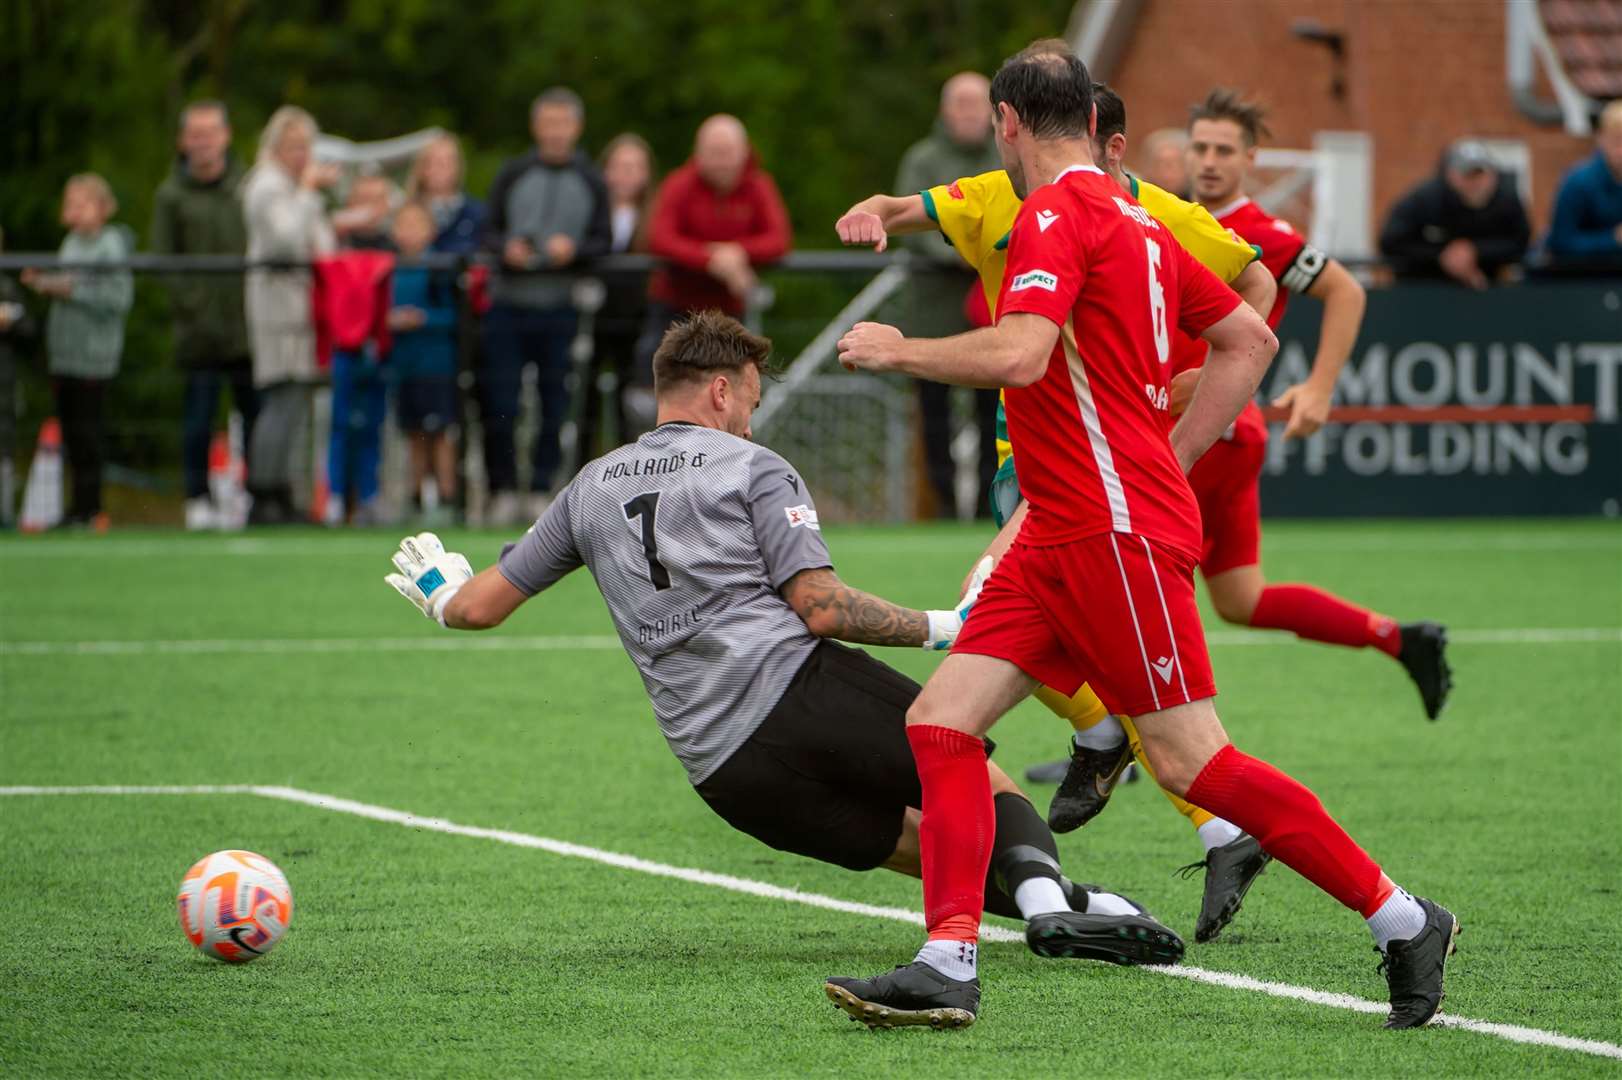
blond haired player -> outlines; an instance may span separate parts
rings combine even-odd
[[[1022,204],[1004,170],[997,170],[905,196],[876,195],[853,206],[835,225],[843,242],[885,248],[887,236],[938,229],[963,259],[976,269],[992,311],[1002,287],[1008,236]],[[1258,261],[1258,251],[1218,224],[1206,210],[1126,173],[1121,165],[1126,149],[1124,104],[1110,88],[1094,84],[1098,115],[1094,151],[1101,166],[1200,263],[1207,267],[1265,317],[1277,293],[1274,279]],[[1132,755],[1150,772],[1135,731],[1111,714],[1089,686],[1083,685],[1073,697],[1042,686],[1035,696],[1074,727],[1071,761],[1049,811],[1049,826],[1056,832],[1071,832],[1099,813]],[[1255,840],[1231,824],[1167,792],[1167,797],[1195,828],[1205,848],[1207,877],[1195,939],[1213,940],[1238,911],[1248,888],[1270,859]],[[998,410],[999,470],[992,489],[993,511],[1002,529],[986,552],[999,560],[1017,535],[1025,514],[1003,413]],[[1173,385],[1173,392],[1193,390],[1191,381]]]

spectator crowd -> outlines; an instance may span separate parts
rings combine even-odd
[[[298,267],[165,277],[172,311],[174,360],[182,373],[182,464],[188,528],[220,527],[231,517],[210,488],[210,461],[222,399],[240,415],[252,522],[379,523],[383,430],[391,410],[405,443],[407,485],[413,518],[443,525],[461,504],[462,415],[477,407],[488,524],[509,525],[539,514],[562,475],[572,394],[580,393],[574,444],[580,461],[635,437],[652,424],[652,354],[665,330],[688,313],[711,308],[742,315],[758,284],[758,271],[787,255],[793,238],[785,203],[737,117],[718,113],[698,126],[690,158],[661,178],[649,144],[634,132],[614,135],[595,159],[582,150],[586,105],[574,91],[558,86],[540,93],[529,110],[530,150],[504,163],[482,201],[465,191],[462,146],[441,133],[418,149],[402,186],[374,167],[345,171],[316,155],[317,119],[294,105],[275,110],[260,135],[251,168],[234,158],[229,113],[221,101],[194,101],[180,115],[175,165],[157,188],[146,248],[155,254],[244,256]],[[1395,202],[1379,234],[1379,249],[1398,278],[1438,278],[1485,290],[1533,256],[1551,267],[1622,275],[1622,101],[1602,110],[1594,155],[1568,172],[1555,199],[1551,227],[1536,249],[1517,183],[1480,140],[1462,139],[1444,150],[1437,171]],[[133,286],[129,272],[23,271],[19,283],[50,301],[42,331],[71,487],[64,524],[100,528],[106,386],[118,373]],[[903,154],[894,190],[908,193],[999,167],[985,77],[961,72],[943,86],[936,128]],[[991,321],[974,275],[937,236],[905,241],[935,272],[913,277],[895,318],[906,332],[937,337]],[[63,262],[121,262],[136,251],[133,231],[115,222],[117,199],[103,178],[86,172],[66,181],[61,208]],[[0,525],[16,503],[12,461],[19,344],[40,332],[15,284],[0,277]],[[956,516],[952,402],[946,386],[918,385],[926,474],[936,512]],[[1186,135],[1167,128],[1149,135],[1139,153],[1142,176],[1173,192],[1187,190]],[[568,272],[601,255],[647,253],[660,260],[651,275],[608,274],[593,297]],[[962,408],[980,430],[977,476],[983,493],[995,470],[995,392],[970,394]],[[323,485],[315,481],[311,427],[317,387],[332,385]],[[528,368],[539,398],[533,440],[521,454],[518,422]],[[593,363],[577,387],[569,377],[587,352]]]

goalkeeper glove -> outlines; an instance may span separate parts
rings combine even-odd
[[[439,538],[429,531],[401,540],[399,551],[391,558],[399,573],[386,575],[385,581],[426,615],[445,625],[444,611],[452,597],[474,575],[467,559],[459,553],[447,552]]]
[[[965,593],[955,608],[948,610],[933,610],[925,612],[928,620],[928,634],[923,646],[926,650],[941,651],[949,649],[959,634],[986,581],[995,566],[990,556],[985,556],[977,565]]]

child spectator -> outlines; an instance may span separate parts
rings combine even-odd
[[[389,219],[395,200],[395,190],[388,178],[380,173],[365,173],[355,177],[350,186],[344,208],[333,214],[333,226],[341,248],[352,250],[392,250],[393,246],[390,236]]]
[[[418,153],[407,181],[405,195],[408,202],[421,202],[432,214],[436,234],[430,250],[437,253],[468,254],[478,249],[485,222],[485,207],[480,201],[467,195],[463,187],[464,165],[459,141],[454,135],[444,134],[433,140]]]
[[[450,272],[403,266],[395,270],[392,308],[387,319],[393,342],[389,365],[397,382],[396,408],[400,429],[409,437],[409,490],[415,509],[421,510],[423,480],[432,472],[436,483],[437,507],[424,518],[427,525],[450,524],[457,489],[456,436],[459,403],[456,382],[456,303]],[[432,212],[421,203],[406,203],[394,217],[393,240],[403,260],[412,260],[430,251],[436,236]]]
[[[133,301],[133,283],[129,271],[81,271],[46,273],[33,269],[23,271],[22,283],[53,299],[47,321],[47,353],[72,481],[71,500],[63,525],[107,529],[101,498],[104,430],[103,401],[106,384],[118,373],[127,314]],[[64,262],[117,262],[127,259],[133,249],[133,235],[125,226],[107,224],[118,208],[109,184],[97,174],[85,173],[72,176],[65,186],[61,222],[70,230],[58,253]]]

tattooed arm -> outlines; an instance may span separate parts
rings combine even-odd
[[[855,644],[920,647],[929,635],[929,621],[926,612],[906,608],[844,584],[830,568],[802,570],[783,585],[782,595],[815,636],[836,639]]]

